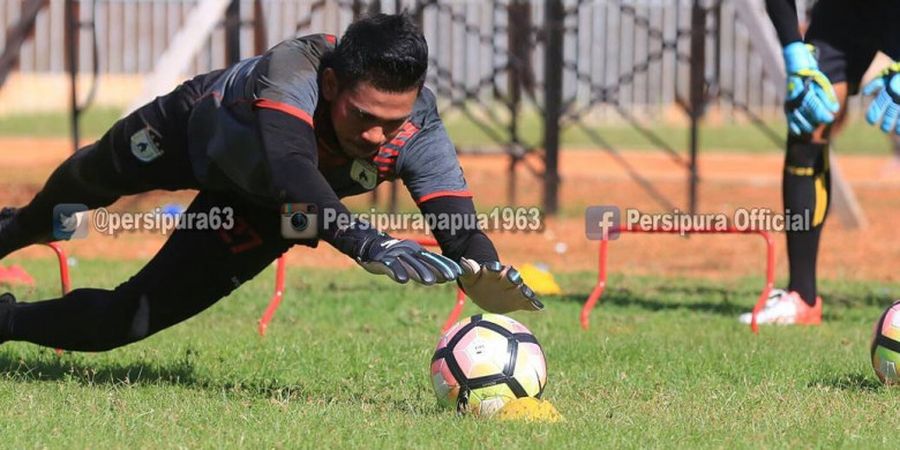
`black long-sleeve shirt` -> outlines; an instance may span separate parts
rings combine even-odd
[[[795,0],[766,0],[766,10],[775,28],[781,44],[784,46],[794,42],[801,41],[802,37],[800,33],[796,4]]]

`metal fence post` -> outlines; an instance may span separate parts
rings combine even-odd
[[[254,55],[262,55],[268,48],[267,35],[267,29],[264,11],[263,10],[262,0],[254,0],[253,5],[253,24],[254,46]]]
[[[690,102],[689,108],[690,122],[690,139],[689,184],[689,212],[693,214],[697,213],[699,175],[698,174],[699,126],[703,116],[706,103],[706,82],[705,78],[706,62],[706,11],[701,4],[701,0],[694,0],[692,5],[691,22],[689,98]]]
[[[546,214],[554,214],[558,211],[559,201],[559,175],[558,170],[560,135],[560,122],[562,114],[563,54],[565,9],[562,0],[546,0],[545,33],[544,92],[545,97],[544,128],[544,144],[545,156],[544,189],[543,207]]]
[[[226,64],[230,65],[236,63],[241,60],[240,47],[241,17],[240,16],[240,0],[231,0],[226,10],[224,23],[225,27],[225,44]]]
[[[80,143],[80,120],[81,110],[78,104],[78,91],[77,86],[79,66],[78,55],[78,32],[79,28],[78,13],[79,5],[76,5],[75,0],[66,0],[64,5],[65,13],[64,38],[66,46],[66,67],[68,72],[70,84],[70,105],[71,115],[70,119],[72,142],[73,140],[73,153],[78,150]]]

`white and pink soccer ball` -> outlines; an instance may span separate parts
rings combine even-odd
[[[889,385],[900,384],[900,374],[898,374],[898,366],[900,366],[900,301],[897,301],[882,314],[875,326],[871,348],[872,365],[879,379],[884,383]]]
[[[460,412],[484,416],[489,416],[500,410],[507,402],[515,398],[530,397],[540,398],[547,383],[546,361],[541,347],[534,335],[523,325],[511,318],[496,314],[474,315],[457,323],[442,336],[438,344],[431,363],[431,381],[440,404],[456,409]]]

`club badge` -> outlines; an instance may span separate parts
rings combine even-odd
[[[373,163],[359,159],[355,159],[351,167],[351,178],[367,190],[371,190],[375,188],[377,184],[377,168]]]
[[[163,153],[154,137],[152,130],[148,128],[144,128],[133,134],[130,139],[131,145],[131,151],[136,158],[141,161],[147,163],[159,158]]]

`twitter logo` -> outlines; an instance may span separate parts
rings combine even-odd
[[[53,210],[53,235],[56,240],[68,240],[85,238],[89,232],[87,213],[88,209],[86,205],[82,204],[57,204]]]

